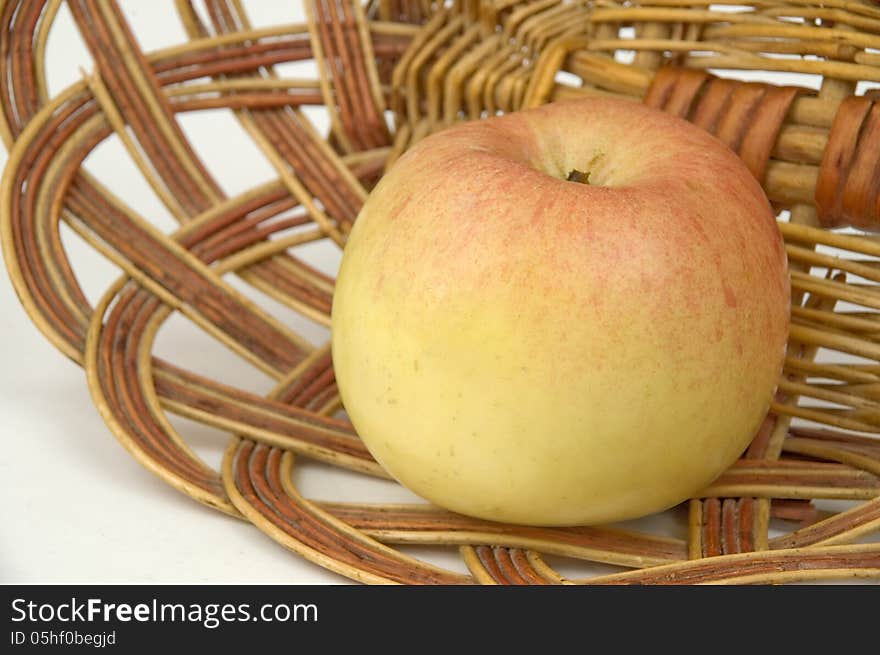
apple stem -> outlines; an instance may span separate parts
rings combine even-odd
[[[577,169],[572,169],[567,176],[565,180],[578,183],[589,184],[590,172],[583,172]]]

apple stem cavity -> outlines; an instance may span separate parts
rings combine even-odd
[[[567,181],[585,184],[589,185],[590,172],[583,172],[577,169],[572,169],[568,174],[566,178]]]

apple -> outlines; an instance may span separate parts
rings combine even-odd
[[[743,452],[765,415],[782,366],[788,328],[790,288],[783,242],[764,192],[740,160],[720,142],[694,125],[636,103],[605,98],[558,103],[453,127],[419,142],[387,172],[362,208],[344,251],[332,308],[332,354],[341,397],[351,421],[378,462],[406,487],[437,505],[479,518],[533,525],[595,524],[629,519],[674,506],[710,483]]]

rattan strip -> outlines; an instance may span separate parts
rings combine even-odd
[[[389,145],[390,137],[384,117],[384,100],[365,24],[366,20],[360,3],[326,3],[309,0],[305,5],[308,17],[313,51],[319,67],[324,104],[329,111],[332,132],[346,153]]]
[[[64,351],[78,360],[84,347],[93,394],[109,425],[142,462],[183,492],[230,513],[246,512],[258,526],[289,547],[341,573],[366,581],[450,581],[449,574],[399,556],[300,496],[290,479],[293,450],[370,474],[382,475],[345,423],[322,417],[339,405],[328,350],[313,350],[289,334],[297,358],[288,364],[240,343],[180,297],[193,267],[215,261],[216,275],[237,270],[252,284],[325,321],[333,282],[282,250],[327,235],[346,221],[345,194],[352,192],[354,214],[364,196],[354,172],[370,180],[408,144],[447,123],[495,109],[509,110],[566,93],[623,93],[636,99],[646,91],[672,37],[676,61],[688,63],[684,48],[702,36],[746,40],[755,24],[773,25],[773,18],[736,17],[744,32],[733,34],[697,11],[678,27],[664,11],[634,12],[636,65],[618,65],[603,53],[614,41],[614,14],[576,3],[566,8],[554,2],[486,4],[467,2],[437,13],[422,30],[364,19],[374,15],[424,22],[432,14],[423,3],[383,1],[352,22],[350,13],[327,14],[326,34],[348,35],[334,42],[351,56],[372,46],[376,61],[364,59],[366,76],[392,82],[388,64],[401,57],[391,94],[405,120],[392,149],[376,148],[361,159],[340,158],[341,138],[327,145],[292,107],[315,99],[319,85],[261,76],[262,66],[313,56],[307,26],[251,30],[238,2],[208,2],[214,37],[182,0],[178,2],[194,42],[147,56],[138,52],[122,15],[110,2],[79,2],[80,22],[97,21],[102,42],[132,55],[125,65],[134,85],[105,73],[71,89],[47,112],[41,52],[58,3],[28,3],[22,12],[3,7],[2,20],[21,45],[0,62],[5,139],[20,133],[28,114],[45,114],[26,142],[51,134],[65,142],[57,161],[41,160],[38,146],[18,156],[17,165],[28,172],[29,218],[23,223],[4,219],[4,249],[11,250],[6,235],[14,236],[13,256],[26,306]],[[788,418],[799,415],[842,427],[878,431],[872,387],[880,367],[818,364],[811,360],[820,345],[878,360],[869,314],[845,315],[832,309],[837,299],[876,308],[875,293],[837,273],[825,279],[808,274],[813,264],[860,275],[875,269],[859,262],[816,260],[815,244],[833,245],[875,257],[870,240],[838,241],[833,234],[784,226],[791,256],[807,268],[793,271],[795,291],[810,296],[795,311],[794,344],[786,363],[796,376],[783,382],[774,420],[749,451],[758,461],[742,461],[705,492],[696,526],[700,554],[731,553],[756,547],[846,543],[877,527],[876,499],[768,543],[765,528],[769,514],[815,521],[808,498],[875,498],[880,455],[875,446],[844,435],[789,434]],[[148,142],[163,145],[140,163],[159,186],[158,166],[178,167],[192,152],[174,123],[173,113],[217,106],[232,107],[277,166],[281,180],[233,199],[209,198],[203,208],[178,217],[192,222],[172,238],[152,234],[144,221],[78,169],[83,154],[114,129],[120,134],[130,121],[139,144],[127,144],[134,155]],[[389,542],[463,544],[464,558],[477,581],[513,583],[566,582],[529,547],[552,553],[564,539],[554,533],[532,540],[526,528],[455,525],[454,517],[397,515],[373,533],[366,524],[373,509],[327,505],[366,532]],[[767,163],[766,188],[776,202],[807,201],[837,104],[851,83],[829,78],[818,96],[770,103],[778,137],[761,136],[745,158]],[[281,381],[278,398],[266,401],[151,358],[153,337],[174,307]],[[164,416],[168,409],[261,442],[233,441],[230,453],[248,449],[262,459],[237,478],[224,467],[224,483],[236,506],[218,488],[218,478],[195,457]],[[94,315],[79,290],[57,234],[60,217],[129,274],[110,290]],[[648,536],[622,533],[604,549],[587,546],[579,556],[629,566],[661,563],[618,554],[650,544]],[[195,157],[180,170],[193,176],[165,195],[181,208],[207,191],[210,179]],[[869,551],[862,560],[850,555],[820,562],[805,577],[876,574]],[[105,212],[153,238],[147,252],[127,251],[98,214]],[[186,265],[163,277],[151,267],[157,253],[168,252]],[[558,86],[554,74],[565,67],[583,76],[585,86],[575,91]],[[845,404],[845,409],[814,409],[795,405],[800,395]],[[323,217],[310,198],[338,192],[339,205]],[[4,177],[3,206],[19,217],[19,195]],[[851,33],[828,57],[873,43]],[[345,85],[330,90],[351,108],[365,100]],[[322,229],[265,241],[316,219]],[[308,517],[309,531],[290,531],[290,511]],[[350,560],[352,541],[366,547],[370,564]],[[504,37],[475,38],[483,28],[500,24]],[[818,462],[773,461],[783,450]],[[722,557],[709,579],[731,579]],[[727,131],[742,143],[743,113]],[[841,24],[857,15],[872,16],[841,6]],[[213,75],[212,83],[187,84],[187,80]],[[331,177],[302,183],[314,171]],[[762,572],[743,581],[773,581]],[[771,560],[763,555],[749,561],[760,567]],[[682,564],[685,577],[704,575]],[[848,80],[856,68],[835,68]],[[813,380],[818,374],[847,386]],[[401,47],[417,34],[406,54]]]
[[[748,83],[719,79],[701,71],[678,68],[662,68],[656,75],[644,98],[644,103],[690,121],[716,136],[741,157],[757,180],[763,182],[772,149],[793,100],[799,90],[792,87],[776,87],[766,84]]]
[[[864,98],[848,98],[842,104],[837,114],[821,164],[816,196],[820,219],[825,227],[852,225],[865,229],[870,228],[880,222],[880,158],[877,154],[880,150],[880,104]]]
[[[52,133],[53,130],[57,130],[58,129],[53,127],[48,130],[49,133]],[[69,111],[72,113],[77,110],[75,108],[71,108]],[[74,284],[71,288],[76,289],[75,285]],[[67,261],[62,258],[58,258],[64,261]],[[275,278],[279,277],[276,274]],[[23,95],[21,94],[16,94],[19,95]],[[325,305],[326,307],[326,302]]]

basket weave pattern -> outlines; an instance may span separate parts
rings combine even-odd
[[[619,3],[603,0],[458,0],[445,6],[423,0],[304,0],[308,23],[253,29],[239,0],[176,1],[190,41],[153,53],[142,53],[122,12],[109,0],[70,0],[68,4],[96,66],[83,80],[49,98],[44,69],[46,42],[62,0],[0,1],[0,132],[11,153],[0,191],[4,258],[23,306],[50,341],[84,369],[95,404],[115,436],[139,461],[169,484],[204,504],[249,521],[285,547],[333,571],[362,582],[547,584],[569,582],[542,558],[543,553],[618,565],[632,570],[573,582],[606,583],[770,582],[880,575],[880,544],[856,543],[880,527],[880,439],[880,372],[880,243],[868,232],[880,226],[880,102],[855,92],[858,81],[880,82],[880,5],[864,0],[764,0],[726,11],[702,2]],[[299,493],[291,476],[298,457],[314,458],[366,475],[386,477],[340,412],[328,343],[316,348],[223,279],[228,273],[323,326],[328,324],[334,282],[297,256],[297,246],[329,239],[342,247],[369,189],[408,146],[447,125],[566,98],[609,95],[641,101],[692,121],[717,136],[741,156],[776,208],[791,217],[780,223],[791,265],[792,327],[784,374],[766,420],[742,459],[690,502],[686,540],[609,528],[526,528],[470,519],[423,505],[314,502]],[[278,179],[227,198],[176,122],[176,113],[228,107],[271,163]],[[195,374],[153,354],[157,331],[175,311],[276,381],[266,398]],[[164,234],[81,167],[89,152],[114,133],[180,227]],[[122,273],[94,308],[82,292],[60,237],[62,221]],[[169,412],[228,432],[229,444],[219,473],[202,462],[167,418]],[[392,548],[403,543],[457,545],[471,575],[444,570]],[[707,70],[798,72],[818,76],[819,90],[726,79]],[[317,62],[318,79],[279,78],[272,66],[306,59]],[[311,126],[300,106],[326,106],[332,128],[326,140]],[[822,513],[814,499],[858,500],[849,510]],[[786,519],[792,530],[771,538],[770,517]],[[837,363],[823,363],[819,351],[835,354]]]

